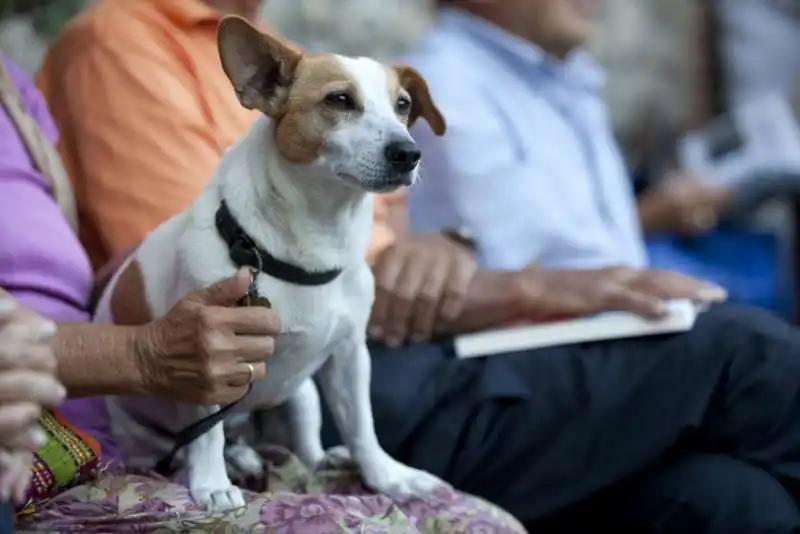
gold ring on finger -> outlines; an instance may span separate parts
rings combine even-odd
[[[255,368],[252,363],[248,362],[246,362],[246,364],[248,368],[248,379],[247,383],[250,384],[255,381]]]

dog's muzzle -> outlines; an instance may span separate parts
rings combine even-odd
[[[409,175],[417,166],[421,158],[421,152],[413,141],[409,140],[390,141],[386,146],[384,150],[384,154],[387,166],[391,174],[396,175],[407,181],[401,185],[410,185],[412,177]]]

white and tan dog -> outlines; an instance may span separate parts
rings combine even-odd
[[[188,210],[164,223],[144,241],[131,260],[139,264],[151,317],[162,316],[187,293],[233,275],[238,270],[215,226],[215,216],[223,200],[236,221],[263,251],[312,273],[341,269],[341,274],[327,284],[311,286],[295,285],[260,272],[256,279],[260,293],[270,299],[283,324],[274,355],[269,359],[267,377],[257,382],[237,408],[242,411],[288,404],[295,452],[310,466],[316,466],[325,456],[320,439],[321,414],[319,397],[312,378],[316,373],[347,449],[371,488],[400,499],[429,492],[445,484],[431,474],[398,463],[380,448],[374,429],[370,399],[370,359],[366,344],[366,329],[374,294],[373,277],[365,260],[373,218],[372,193],[393,191],[416,181],[420,156],[407,127],[422,116],[439,136],[445,132],[444,120],[432,101],[424,80],[410,67],[386,67],[370,59],[301,53],[273,37],[259,32],[239,17],[226,17],[219,27],[219,50],[223,66],[243,106],[262,111],[264,116],[224,155],[209,185]],[[165,400],[117,397],[108,399],[113,431],[132,467],[149,468],[170,449],[174,433],[220,408],[179,404]],[[186,447],[182,458],[191,494],[199,504],[217,512],[244,505],[241,491],[230,483],[223,456],[225,441],[223,425],[219,424]],[[97,321],[113,321],[110,299],[117,281],[113,279],[100,303]]]

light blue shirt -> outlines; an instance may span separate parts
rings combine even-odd
[[[424,124],[413,129],[423,152],[421,180],[409,193],[410,223],[413,230],[427,232],[456,227],[467,232],[476,240],[480,265],[495,269],[518,269],[533,262],[549,267],[589,268],[616,265],[644,266],[646,257],[631,184],[613,135],[602,95],[603,73],[585,53],[577,52],[563,62],[546,55],[541,49],[463,11],[445,9],[431,33],[409,62],[427,79],[434,99],[449,125],[445,136],[437,139]]]

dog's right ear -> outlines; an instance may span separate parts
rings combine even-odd
[[[272,117],[280,115],[288,96],[296,68],[301,58],[301,52],[272,36],[261,33],[243,18],[236,16],[226,16],[221,20],[218,30],[218,48],[223,69],[233,85],[239,100],[244,107],[250,109],[257,109]]]

